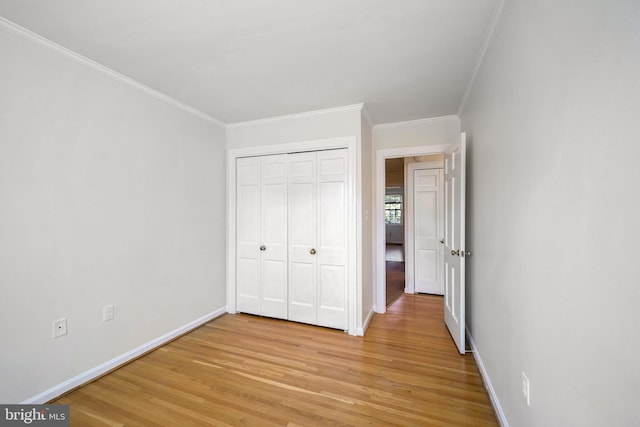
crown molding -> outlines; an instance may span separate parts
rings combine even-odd
[[[466,104],[471,91],[474,86],[481,67],[484,62],[485,57],[489,47],[493,41],[497,28],[501,22],[508,4],[510,0],[500,0],[495,10],[488,30],[485,36],[484,42],[479,54],[472,74],[466,87],[464,94],[457,112],[457,116],[461,116]]]
[[[30,40],[53,50],[89,67],[105,74],[114,79],[133,87],[158,100],[187,112],[193,115],[222,127],[226,127],[225,123],[203,112],[172,97],[139,82],[78,53],[54,42],[15,23],[0,16],[0,27],[23,36]]]
[[[226,124],[227,128],[236,128],[247,127],[271,123],[283,120],[294,119],[314,116],[337,112],[363,110],[364,104],[362,103],[344,106],[324,109],[315,110],[304,112],[277,116],[253,120]]]

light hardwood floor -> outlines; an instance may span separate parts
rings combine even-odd
[[[352,337],[340,331],[248,315],[225,315],[54,402],[70,404],[72,426],[179,426],[212,425],[299,426],[331,425],[428,426],[497,426],[496,420],[472,355],[459,356],[443,322],[441,296],[405,295],[388,309],[386,315],[375,315],[365,337]]]

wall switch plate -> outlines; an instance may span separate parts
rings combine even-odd
[[[62,318],[64,319],[60,319],[53,322],[53,338],[57,338],[63,336],[67,334],[67,318]]]
[[[527,406],[530,406],[530,383],[528,378],[524,372],[523,370],[522,375],[522,392],[524,397],[526,401]]]
[[[109,305],[104,307],[103,308],[103,320],[104,322],[109,321],[114,319],[114,305]]]

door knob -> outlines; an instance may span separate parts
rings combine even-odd
[[[316,250],[312,248],[309,252],[311,255],[315,255],[316,254]]]
[[[462,252],[464,257],[465,254],[466,256],[470,256],[472,254],[471,251],[467,250]]]
[[[259,249],[261,250],[259,251],[264,251],[266,250],[266,246],[265,245],[261,245]]]
[[[460,250],[451,250],[451,255],[454,256],[459,256],[460,254]]]

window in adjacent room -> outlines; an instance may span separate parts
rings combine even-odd
[[[386,194],[385,199],[385,224],[402,224],[402,194]]]

